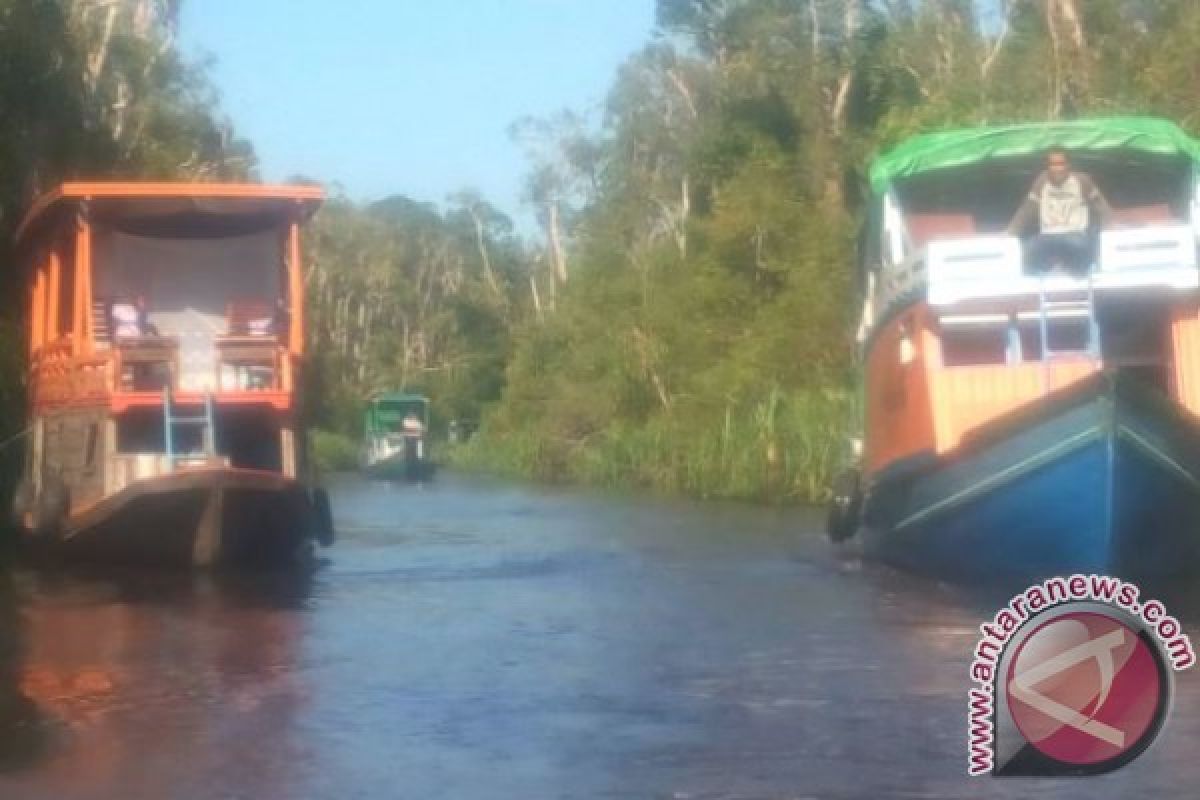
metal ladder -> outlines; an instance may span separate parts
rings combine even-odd
[[[175,453],[175,427],[180,426],[201,426],[203,455],[210,459],[216,455],[215,434],[212,394],[205,392],[203,416],[177,416],[173,410],[173,402],[170,386],[163,388],[164,443],[169,467],[174,468],[180,458],[187,454]]]
[[[1041,352],[1043,394],[1050,390],[1050,376],[1049,369],[1050,361],[1056,356],[1083,353],[1093,360],[1100,359],[1100,341],[1099,328],[1096,320],[1094,287],[1090,271],[1087,278],[1086,296],[1082,299],[1060,300],[1047,300],[1044,275],[1041,279],[1038,298],[1039,302],[1038,317]],[[1059,350],[1050,349],[1049,324],[1050,317],[1086,318],[1087,332],[1087,343],[1083,350],[1071,348]]]

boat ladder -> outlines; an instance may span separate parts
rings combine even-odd
[[[1091,274],[1089,273],[1084,297],[1076,296],[1070,299],[1048,299],[1043,275],[1039,288],[1038,322],[1041,352],[1043,394],[1051,390],[1050,362],[1058,356],[1083,354],[1094,361],[1099,361],[1101,351],[1099,327],[1096,320],[1094,287]],[[1071,347],[1052,349],[1051,330],[1054,322],[1064,320],[1081,320],[1086,326],[1086,342],[1083,348]]]
[[[179,460],[190,455],[177,453],[175,437],[177,427],[182,426],[200,427],[202,432],[202,452],[207,460],[216,456],[213,404],[211,393],[205,393],[204,398],[203,414],[199,416],[180,416],[175,413],[170,387],[164,387],[163,394],[164,439],[168,465],[173,469]]]

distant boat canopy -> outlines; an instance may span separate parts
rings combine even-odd
[[[388,479],[424,480],[432,475],[434,467],[427,452],[425,437],[429,423],[429,400],[422,395],[402,392],[380,392],[370,398],[366,412],[365,429],[361,466],[371,477]],[[420,425],[412,425],[408,415],[415,415],[420,421]]]
[[[1107,159],[1137,160],[1137,156],[1154,156],[1200,162],[1200,143],[1170,121],[1144,117],[1114,117],[970,128],[925,134],[914,137],[876,159],[869,170],[872,190],[881,194],[900,180],[938,171],[981,164],[985,162],[1012,160],[1017,164],[1031,157],[1039,157],[1052,148],[1063,148],[1075,157],[1087,160],[1087,154],[1104,154]]]
[[[371,398],[367,416],[367,427],[369,432],[383,432],[399,429],[404,418],[410,413],[416,414],[421,420],[423,425],[428,425],[428,399],[421,395],[401,392],[379,393]]]

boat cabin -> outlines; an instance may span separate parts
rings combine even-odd
[[[421,395],[395,392],[388,392],[374,395],[369,402],[365,423],[366,433],[375,435],[402,432],[404,428],[404,421],[410,414],[415,416],[421,423],[423,429],[428,429],[428,399]]]
[[[28,311],[32,440],[27,477],[37,488],[49,474],[68,488],[73,511],[118,492],[131,483],[196,467],[257,470],[295,479],[303,469],[297,410],[298,371],[304,348],[304,313],[300,229],[320,204],[321,189],[307,186],[135,183],[67,183],[37,202],[19,228],[18,244],[29,282]]]
[[[1171,123],[1154,119],[1123,118],[1006,126],[917,136],[876,161],[871,174],[874,198],[864,236],[862,263],[867,291],[860,330],[866,364],[865,469],[873,472],[909,457],[950,452],[968,435],[987,423],[1102,370],[1119,370],[1136,376],[1194,414],[1200,414],[1200,273],[1197,268],[1197,237],[1200,232],[1200,145]],[[1068,152],[1072,170],[1088,174],[1113,211],[1109,220],[1092,213],[1087,237],[1092,249],[1086,271],[1073,273],[1030,261],[1029,238],[1009,233],[1009,226],[1053,149]]]
[[[427,476],[430,467],[426,445],[426,436],[429,425],[429,400],[422,395],[399,392],[380,392],[370,398],[365,416],[363,450],[361,456],[362,467],[370,474],[381,477],[400,476],[415,478]]]

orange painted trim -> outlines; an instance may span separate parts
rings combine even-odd
[[[291,353],[295,356],[301,355],[304,348],[304,312],[305,308],[303,278],[301,263],[300,227],[298,222],[293,221],[289,227],[288,236],[288,268],[290,324],[289,328]]]
[[[1037,402],[1048,393],[1083,380],[1100,368],[1091,358],[1057,356],[1044,366],[1040,360],[1014,364],[989,364],[944,367],[940,328],[931,310],[923,304],[916,304],[886,323],[875,335],[866,359],[864,464],[871,475],[899,460],[922,452],[946,454],[957,448],[966,434],[1004,415]],[[1196,320],[1195,362],[1200,373],[1200,320]],[[901,357],[903,339],[909,339],[911,358],[906,364]],[[1200,391],[1200,374],[1196,375],[1195,385]]]
[[[189,198],[273,199],[305,201],[314,209],[325,196],[322,187],[293,185],[237,183],[125,182],[68,182],[39,198],[30,208],[17,230],[15,238],[20,242],[34,224],[58,203],[93,198]]]
[[[57,249],[51,249],[49,257],[49,271],[46,322],[46,332],[43,340],[50,340],[57,336],[59,331],[59,321],[61,284],[61,259]]]
[[[1200,415],[1200,363],[1196,363],[1200,355],[1200,313],[1195,303],[1184,303],[1172,309],[1169,327],[1169,351],[1171,355],[1170,386],[1173,399],[1193,414]]]
[[[1036,403],[1049,393],[1080,382],[1099,370],[1097,364],[1085,356],[1075,357],[1057,356],[1044,367],[1040,361],[1009,365],[958,366],[934,370],[930,372],[930,395],[933,404],[937,435],[937,452],[946,453],[956,448],[968,433],[1004,415]]]
[[[214,406],[267,405],[278,411],[289,411],[292,406],[291,393],[284,391],[251,390],[247,391],[223,391],[212,395]],[[121,413],[134,408],[156,408],[162,405],[162,392],[116,392],[111,394],[109,406],[114,413]],[[203,406],[205,399],[205,394],[201,392],[179,392],[172,395],[174,405],[192,405]]]
[[[864,387],[865,432],[864,461],[869,475],[899,459],[923,451],[933,451],[936,447],[935,423],[928,385],[930,357],[941,359],[939,354],[929,352],[931,338],[925,335],[929,325],[929,316],[925,305],[914,305],[887,322],[874,338],[867,354]],[[901,358],[905,350],[909,350],[907,362]]]
[[[83,353],[90,354],[94,351],[94,344],[92,281],[93,263],[90,225],[87,228],[85,238],[87,243],[81,271],[77,277],[77,284],[76,291],[79,296],[82,307],[81,323],[82,327],[77,334]]]
[[[81,355],[83,351],[82,335],[84,322],[84,304],[85,284],[84,277],[90,261],[90,233],[89,228],[80,216],[76,223],[76,243],[73,288],[73,312],[71,330],[74,355]]]
[[[44,273],[39,269],[36,273],[32,289],[30,325],[31,325],[30,336],[31,354],[39,351],[45,343],[46,325],[45,327],[46,286]]]

